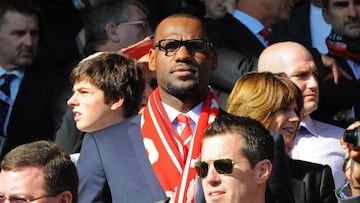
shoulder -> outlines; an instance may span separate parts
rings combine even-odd
[[[324,165],[316,163],[301,160],[291,159],[290,160],[290,165],[291,171],[294,176],[298,176],[301,177],[312,174],[312,175],[321,174],[323,174],[320,176],[326,176],[332,177],[332,174],[331,169],[328,165]]]

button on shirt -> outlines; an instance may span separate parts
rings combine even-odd
[[[345,130],[339,127],[311,119],[309,116],[306,116],[304,120],[300,123],[300,127],[294,143],[294,147],[291,155],[293,159],[297,159],[331,166],[336,188],[344,184],[345,178],[342,168],[344,160],[345,154],[344,150],[340,147],[340,138]]]

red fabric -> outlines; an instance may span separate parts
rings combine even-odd
[[[260,33],[264,38],[268,45],[269,43],[270,45],[271,37],[271,33],[267,28],[263,28],[260,32]]]
[[[167,196],[171,198],[173,202],[194,202],[195,192],[195,185],[196,172],[194,166],[195,161],[199,159],[200,152],[203,133],[206,127],[214,120],[218,113],[218,101],[214,92],[210,90],[203,103],[198,122],[189,145],[188,152],[186,157],[181,157],[185,150],[182,140],[173,126],[163,106],[160,97],[159,90],[158,88],[153,91],[148,100],[148,103],[143,112],[141,122],[142,127],[141,129],[145,147],[148,153],[149,159],[153,167],[155,173]]]
[[[192,130],[190,124],[190,118],[184,114],[179,114],[177,117],[177,122],[181,123],[185,126],[184,127],[180,135],[181,139],[182,137],[182,142],[186,151],[184,152],[185,156],[186,157],[190,144],[191,139],[192,135]]]

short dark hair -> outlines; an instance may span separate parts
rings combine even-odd
[[[243,117],[237,116],[227,113],[221,113],[215,119],[213,123],[207,127],[204,134],[203,141],[210,137],[218,136],[222,136],[228,133],[235,135],[241,136],[244,141],[241,147],[239,144],[239,149],[249,161],[251,167],[255,167],[256,164],[260,161],[266,159],[270,160],[272,163],[274,151],[274,142],[273,138],[268,130],[258,121],[249,117]]]
[[[28,0],[0,0],[0,26],[2,25],[4,18],[5,13],[9,11],[14,11],[22,14],[29,15],[35,15],[37,18],[39,22],[40,20],[40,10],[32,1]]]
[[[15,148],[5,155],[5,156],[1,163],[1,170],[12,170],[19,167],[34,166],[40,167],[42,171],[44,177],[46,190],[48,194],[58,194],[64,191],[70,191],[73,199],[72,202],[76,203],[78,198],[78,187],[79,179],[77,171],[75,164],[71,160],[69,154],[66,153],[63,148],[51,141],[38,141],[34,142],[21,145]]]
[[[202,20],[198,17],[189,13],[176,13],[171,15],[167,17],[166,18],[166,19],[171,18],[183,18],[192,19],[197,21],[201,24],[201,28],[203,33],[201,34],[203,34],[205,38],[204,39],[209,41],[209,35],[206,27]],[[158,33],[157,35],[158,29],[158,27],[156,27],[154,34],[154,39],[156,40],[160,40],[162,39],[157,39]],[[154,41],[155,43],[158,41]]]
[[[142,75],[142,67],[134,60],[115,52],[102,52],[95,56],[90,56],[79,63],[72,71],[70,75],[70,82],[73,84],[79,80],[86,79],[104,92],[104,102],[107,103],[117,100],[120,98],[124,98],[124,115],[126,118],[138,113],[145,85]]]

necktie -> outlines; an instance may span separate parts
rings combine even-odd
[[[271,41],[271,33],[267,28],[263,28],[260,32],[260,33],[264,38],[267,44],[269,45]]]
[[[179,114],[177,117],[177,122],[181,123],[185,126],[182,131],[180,135],[181,139],[182,138],[184,146],[186,146],[188,150],[190,143],[192,134],[192,130],[190,124],[190,118],[187,116],[183,114]]]
[[[0,86],[0,90],[3,94],[2,98],[0,101],[0,131],[1,135],[4,135],[4,125],[8,112],[9,107],[9,103],[6,101],[3,100],[8,100],[9,97],[10,99],[10,85],[15,76],[14,74],[5,74],[1,77],[4,79],[4,83]]]

